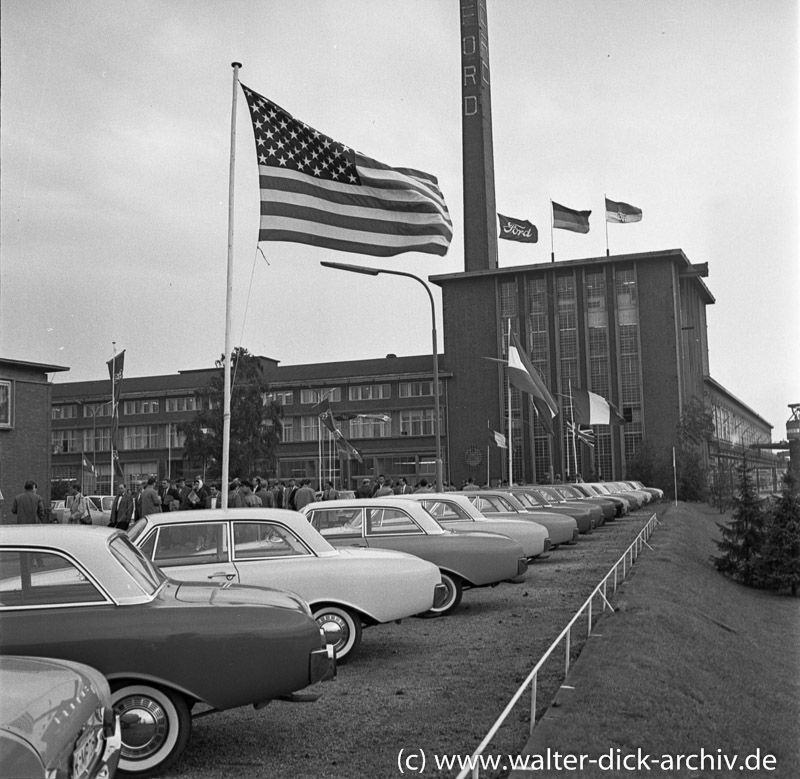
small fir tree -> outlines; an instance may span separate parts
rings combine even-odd
[[[795,477],[790,470],[785,475],[781,497],[774,502],[768,514],[762,564],[763,575],[767,584],[778,589],[789,588],[793,597],[797,595],[800,584],[800,498]]]
[[[764,540],[765,514],[759,497],[752,480],[745,455],[742,463],[738,468],[739,482],[737,492],[733,499],[732,520],[728,525],[717,523],[722,535],[722,540],[715,542],[721,554],[711,559],[719,571],[730,575],[748,586],[752,586],[760,582],[761,559],[760,554]]]

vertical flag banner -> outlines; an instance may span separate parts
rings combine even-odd
[[[601,424],[624,424],[624,418],[614,406],[601,396],[583,389],[573,386],[571,389],[575,422],[588,425]]]
[[[619,223],[637,222],[642,220],[642,210],[627,203],[614,201],[605,197],[606,218],[606,222]]]
[[[110,377],[112,381],[112,417],[111,440],[112,457],[115,474],[121,478],[124,476],[119,460],[118,445],[117,441],[119,424],[119,403],[121,392],[121,385],[123,376],[124,356],[125,352],[124,350],[107,362]]]
[[[552,208],[553,228],[562,229],[585,234],[589,232],[589,217],[592,211],[579,211],[568,208],[553,201],[551,201]]]
[[[538,240],[538,230],[530,221],[515,219],[498,213],[498,217],[500,226],[499,238],[513,241],[529,243],[536,243]]]
[[[445,256],[452,238],[452,221],[435,176],[408,168],[393,168],[372,159],[322,134],[294,117],[274,103],[242,85],[251,115],[255,138],[261,197],[259,241],[280,241],[297,242],[334,250],[386,257],[406,252],[419,252]]]
[[[508,364],[509,380],[512,385],[529,394],[538,412],[539,418],[548,433],[554,434],[552,420],[558,413],[559,407],[521,346],[516,334],[512,332],[508,353]]]

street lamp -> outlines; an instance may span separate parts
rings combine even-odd
[[[433,389],[435,408],[434,431],[436,450],[436,492],[443,492],[440,429],[439,379],[438,368],[438,353],[436,323],[434,300],[430,289],[424,280],[411,273],[394,270],[382,269],[342,263],[322,261],[321,265],[325,267],[372,276],[383,274],[402,276],[413,279],[421,284],[425,289],[430,301],[431,309],[433,365]]]

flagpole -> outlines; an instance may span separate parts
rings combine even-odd
[[[237,90],[238,84],[238,72],[242,65],[234,61],[231,65],[233,69],[231,127],[229,175],[228,249],[227,254],[226,305],[225,330],[225,350],[223,362],[224,378],[222,453],[221,507],[228,507],[229,478],[230,464],[229,456],[231,412],[231,363],[232,341],[232,300],[233,270],[234,188]]]
[[[554,222],[553,215],[553,202],[551,198],[550,202],[551,206],[551,228],[550,233],[551,231],[551,262],[555,262],[554,247],[554,231],[553,220]]]
[[[572,440],[573,456],[574,468],[573,475],[577,480],[577,472],[578,468],[577,463],[576,440],[576,431],[574,419],[574,414],[571,383],[571,378],[568,385],[569,389],[570,411],[570,420],[572,424]]]
[[[115,388],[116,368],[115,361],[116,353],[115,342],[112,342],[112,386],[111,399],[112,421],[112,432],[114,428],[115,400]],[[116,435],[112,435],[112,439],[110,449],[110,485],[109,494],[114,495],[114,448],[118,443]],[[118,408],[117,411],[117,434],[118,436]]]
[[[607,207],[607,197],[604,192],[604,207],[606,208],[605,223],[606,247],[606,255],[610,257],[608,234],[608,230]]]
[[[511,386],[510,377],[507,369],[508,399],[508,438],[507,442],[508,446],[508,486],[511,486],[513,481],[513,431],[512,426],[513,422],[512,417]],[[510,358],[511,338],[511,318],[508,319],[508,338],[507,357]]]

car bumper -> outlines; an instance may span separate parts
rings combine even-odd
[[[310,657],[309,679],[309,683],[312,684],[329,680],[336,676],[336,663],[334,647],[329,644],[323,648],[312,650]]]
[[[521,575],[527,572],[528,568],[528,562],[526,558],[522,557],[523,558],[518,558],[517,575]]]
[[[120,757],[122,741],[121,736],[121,728],[120,721],[118,716],[113,716],[113,724],[110,723],[104,728],[105,742],[103,753],[93,773],[89,775],[94,779],[111,779],[115,775]]]
[[[433,608],[440,608],[444,604],[448,594],[447,586],[441,583],[436,585],[435,584],[434,593]]]

